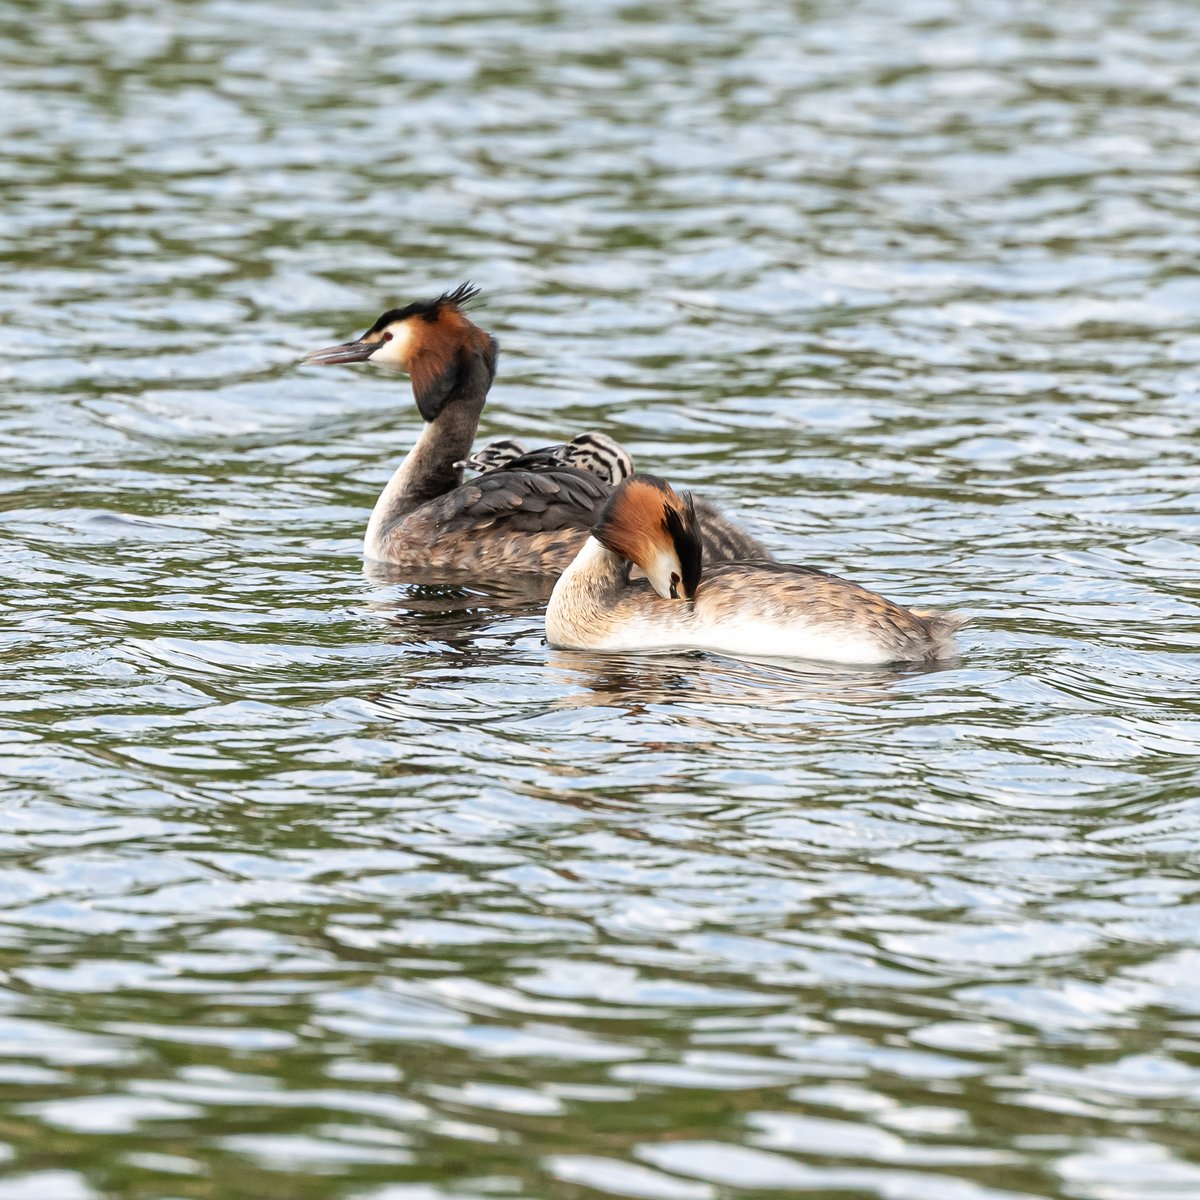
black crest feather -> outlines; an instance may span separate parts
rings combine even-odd
[[[461,308],[481,297],[481,288],[468,280],[462,283],[452,290],[442,294],[436,303],[448,303]]]
[[[692,599],[700,582],[702,566],[702,545],[695,508],[694,498],[690,492],[685,492],[680,496],[683,503],[683,513],[669,506],[665,511],[664,520],[667,531],[671,537],[682,568],[681,595],[687,599]]]
[[[481,296],[481,288],[467,280],[453,289],[445,292],[433,299],[413,302],[405,306],[391,309],[381,314],[363,336],[379,332],[394,322],[412,318],[419,317],[431,323],[436,321],[442,306],[447,304],[459,310]]]

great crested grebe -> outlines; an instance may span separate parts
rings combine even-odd
[[[462,473],[496,369],[497,341],[467,318],[462,308],[479,294],[476,287],[466,283],[436,298],[387,311],[358,339],[310,353],[302,361],[322,365],[367,362],[399,369],[410,374],[414,400],[426,425],[376,502],[367,527],[363,550],[368,558],[415,571],[469,572],[483,581],[509,575],[556,577],[572,560],[604,506],[611,489],[598,475],[565,462],[527,470],[516,464],[487,472],[464,484]],[[706,505],[700,523],[707,553],[714,560],[767,554],[757,542]]]
[[[598,431],[587,431],[564,443],[543,447],[530,451],[514,439],[504,438],[487,443],[460,465],[482,473],[509,468],[536,470],[552,469],[563,464],[590,472],[612,487],[633,473],[632,459],[626,450],[611,438]]]
[[[555,585],[546,612],[547,641],[558,647],[617,651],[691,649],[754,657],[796,657],[852,665],[925,662],[954,657],[954,634],[969,618],[961,614],[907,609],[846,580],[808,568],[768,561],[720,563],[702,568],[694,501],[653,476],[634,475],[615,489],[582,549]],[[647,579],[630,581],[630,562],[639,567]]]

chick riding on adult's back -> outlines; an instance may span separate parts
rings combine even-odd
[[[522,466],[520,460],[464,483],[463,472],[496,369],[498,342],[466,317],[463,307],[478,295],[478,289],[465,284],[438,297],[384,312],[360,338],[308,354],[304,362],[322,365],[368,362],[405,371],[411,376],[413,397],[425,424],[418,439],[377,500],[366,531],[364,551],[368,558],[424,575],[432,572],[467,573],[484,583],[519,575],[554,579],[573,558],[607,501],[611,488],[598,474],[567,461]],[[714,559],[768,554],[754,539],[713,509],[703,510],[702,529],[708,551]]]

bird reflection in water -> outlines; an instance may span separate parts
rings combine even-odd
[[[523,579],[509,585],[482,586],[465,574],[455,583],[441,570],[424,580],[380,564],[367,564],[367,577],[388,589],[369,601],[370,610],[394,630],[391,641],[421,650],[422,678],[430,670],[424,651],[455,656],[434,671],[439,678],[448,672],[458,680],[477,670],[491,675],[503,656],[512,667],[537,670],[543,702],[529,704],[529,678],[519,685],[521,714],[608,708],[634,718],[662,719],[654,710],[669,705],[672,723],[703,731],[715,744],[730,738],[777,738],[782,724],[800,739],[820,737],[824,714],[832,708],[865,708],[892,703],[897,688],[912,677],[948,668],[954,664],[929,664],[892,668],[867,668],[774,659],[736,659],[697,651],[633,654],[556,649],[545,644],[541,622],[549,582]],[[395,682],[373,700],[392,716],[450,719],[440,702],[432,705],[396,691]],[[492,705],[473,713],[475,720],[501,716]],[[463,720],[461,704],[453,703],[454,722]]]
[[[706,707],[799,711],[826,704],[871,705],[890,699],[897,684],[913,676],[944,668],[935,664],[902,668],[857,669],[816,663],[796,665],[775,660],[742,660],[696,652],[628,655],[546,649],[552,682],[559,686],[580,689],[555,700],[555,707],[615,707],[634,713],[647,711],[651,706],[684,702],[700,711]]]
[[[542,639],[542,614],[553,580],[521,575],[510,584],[481,585],[468,572],[450,573],[440,569],[427,575],[370,561],[363,569],[369,580],[385,589],[368,601],[369,610],[396,630],[394,641],[415,645],[435,643],[467,657],[467,662],[458,661],[458,668],[495,657],[495,642],[490,639],[509,637],[514,629],[502,619],[514,618],[528,624],[528,633]],[[487,635],[490,643],[485,647],[478,644],[479,637]]]

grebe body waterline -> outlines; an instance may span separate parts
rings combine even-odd
[[[585,545],[554,587],[546,613],[547,639],[554,646],[615,651],[697,649],[738,656],[800,658],[863,666],[935,661],[955,656],[954,634],[968,620],[964,615],[908,609],[846,580],[804,567],[767,561],[722,563],[702,567],[694,501],[653,476],[635,475],[615,489]],[[629,563],[637,565],[647,578],[630,581]]]

